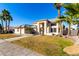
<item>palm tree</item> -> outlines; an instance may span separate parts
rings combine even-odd
[[[63,28],[62,25],[63,19],[59,18],[57,18],[55,22],[56,23],[60,24],[59,25],[60,32],[59,30],[61,36],[63,33],[62,32]]]
[[[10,21],[14,20],[13,19],[9,14],[8,19],[8,31],[10,26]]]
[[[70,35],[71,25],[73,22],[72,18],[70,16],[66,16],[64,20],[66,22],[69,24],[68,29],[68,35]]]
[[[60,23],[65,22],[67,22],[69,24],[68,31],[68,35],[70,35],[71,24],[74,23],[74,22],[71,17],[72,16],[67,15],[69,16],[62,16],[58,19],[56,21],[57,23],[62,22]],[[63,28],[61,24],[59,25],[61,25],[60,28],[62,32]]]
[[[71,24],[73,24],[73,19],[75,19],[76,14],[77,14],[74,8],[76,6],[73,4],[64,4],[63,6],[66,10],[64,14],[67,15],[65,17],[65,21],[69,24],[68,31],[68,35],[70,35]]]
[[[5,9],[3,10],[2,11],[3,16],[2,14],[3,18],[4,22],[5,20],[5,29],[7,33],[7,23],[8,19],[7,18],[9,17],[7,17],[9,14],[9,12]]]
[[[60,29],[60,35],[62,35],[62,26],[61,23],[62,25],[62,20],[60,19],[61,15],[60,8],[61,10],[61,5],[63,4],[59,3],[54,3],[55,8],[58,10],[58,20],[55,22],[59,23],[60,27],[59,25]]]
[[[65,15],[65,21],[69,24],[68,31],[68,35],[70,35],[71,25],[73,22],[73,14],[72,16],[71,12],[67,11],[68,12],[65,12],[66,17]]]
[[[70,35],[71,24],[75,23],[74,20],[79,19],[79,4],[77,3],[78,4],[73,3],[73,4],[70,3],[68,4],[69,3],[61,5],[66,9],[66,10],[64,14],[65,15],[66,15],[64,18],[60,16],[58,16],[59,18],[60,19],[56,21],[60,24],[60,29],[61,29],[60,33],[62,31],[61,27],[61,23],[64,21],[68,23],[69,24],[68,31],[68,35]],[[60,4],[55,3],[57,4],[53,4],[56,6],[57,10],[61,10],[60,9],[59,7],[58,9],[58,5]],[[59,14],[61,13],[58,11],[58,15]],[[77,21],[76,24],[78,23]]]
[[[5,32],[7,33],[8,28],[7,27],[9,26],[10,22],[12,19],[12,18],[9,11],[5,9],[3,10],[2,11],[2,19],[4,20],[5,24]]]
[[[58,10],[58,17],[62,16],[61,15],[60,11],[61,7],[61,3],[54,3],[55,8]]]
[[[77,35],[79,35],[79,20],[74,20],[73,22],[74,26],[76,24],[77,25],[77,29],[78,31]]]
[[[2,34],[4,30],[3,18],[1,13],[0,16],[0,17],[2,29]]]

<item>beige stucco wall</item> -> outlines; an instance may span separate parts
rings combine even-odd
[[[43,21],[44,25],[44,35],[48,35],[57,34],[55,35],[59,34],[58,26],[59,27],[57,22],[56,25],[57,26],[51,26],[51,28],[56,28],[56,32],[50,32],[50,28],[47,27],[47,21]],[[37,27],[37,31],[39,34],[39,26],[40,28],[39,22],[36,23],[32,25],[38,26]]]
[[[55,35],[59,34],[58,26],[58,22],[56,25],[57,26],[51,26],[51,28],[56,28],[56,32],[48,32],[51,30],[47,29],[47,35],[50,35],[55,34]]]
[[[51,29],[47,28],[47,23],[48,22],[44,21],[44,35],[48,35],[57,34],[55,35],[59,34],[58,26],[58,22],[56,25],[57,26],[51,26],[51,28],[56,28],[56,32],[50,32],[50,30]],[[39,22],[35,24],[32,25],[38,26],[37,27],[37,31],[39,34]]]
[[[14,33],[17,34],[25,34],[25,30],[26,29],[22,28],[20,33],[20,29],[15,28]]]

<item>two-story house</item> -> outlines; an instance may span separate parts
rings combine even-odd
[[[55,20],[50,19],[52,20],[49,19],[47,20],[41,20],[34,23],[32,24],[36,27],[33,29],[36,29],[34,30],[38,32],[38,34],[48,35],[52,35],[55,34],[57,34],[55,35],[60,34],[60,29],[59,24],[55,22]]]

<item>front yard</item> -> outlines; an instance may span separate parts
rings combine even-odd
[[[33,37],[28,37],[20,39],[21,40],[19,40],[14,41],[10,42],[21,46],[25,48],[28,48],[32,50],[36,51],[41,54],[49,56],[60,56],[69,55],[67,54],[64,52],[63,53],[63,48],[65,48],[65,47],[73,45],[73,41],[69,39],[57,36],[31,36]]]
[[[17,37],[19,35],[13,34],[0,34],[0,39],[5,39]]]

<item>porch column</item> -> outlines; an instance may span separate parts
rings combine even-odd
[[[59,30],[58,23],[56,24],[57,26],[56,30],[57,34],[59,34]]]
[[[45,20],[44,25],[44,33],[46,36],[47,32],[47,22]]]
[[[37,30],[40,35],[40,25],[41,24],[37,23]]]

